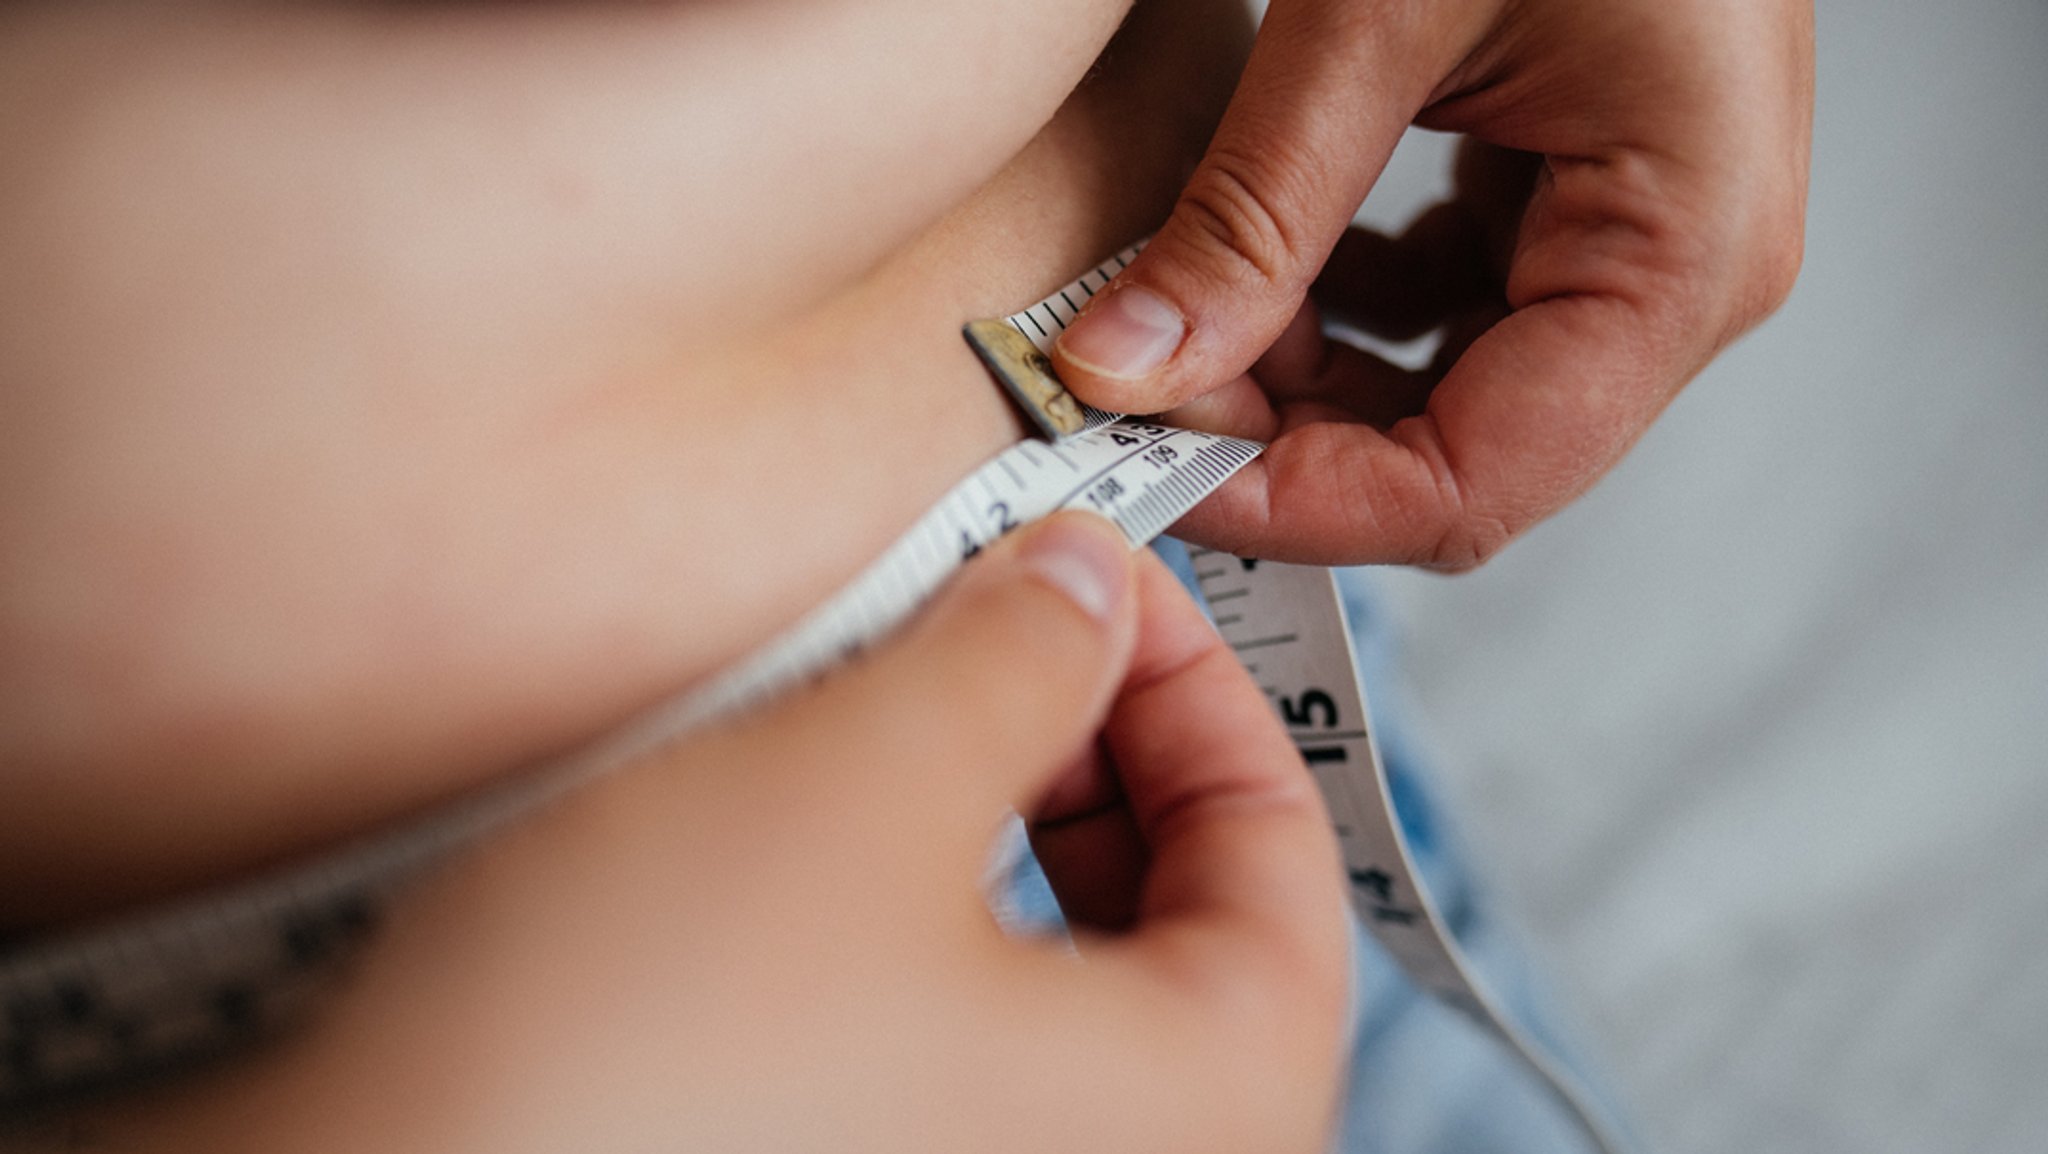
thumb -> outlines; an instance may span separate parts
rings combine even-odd
[[[895,830],[891,840],[925,866],[936,864],[948,877],[974,876],[987,849],[989,835],[1006,807],[1023,808],[1093,740],[1130,657],[1137,625],[1131,549],[1118,528],[1092,513],[1061,513],[1014,533],[971,561],[904,632],[840,675],[771,710],[754,732],[774,735],[761,760],[804,769],[804,795],[858,818],[847,825]]]
[[[1444,58],[1439,50],[1417,51],[1419,44],[1445,40],[1438,6],[1329,0],[1274,0],[1262,24],[1242,79],[1208,150],[1165,224],[1143,253],[1060,335],[1053,356],[1061,379],[1085,402],[1110,411],[1156,413],[1181,404],[1241,375],[1282,332],[1438,76],[1427,61]]]

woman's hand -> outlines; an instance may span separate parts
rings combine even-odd
[[[1021,532],[977,560],[904,635],[811,690],[590,788],[452,868],[399,908],[361,980],[306,1034],[158,1101],[88,1123],[121,1149],[636,1150],[1319,1151],[1332,1116],[1349,966],[1341,873],[1317,790],[1259,692],[1165,570],[1147,555],[1135,571],[1118,532],[1088,515],[1069,514]],[[1078,958],[1051,943],[1006,938],[991,921],[976,885],[1005,806],[1032,816],[1036,846],[1077,927]]]
[[[1273,0],[1239,89],[1205,158],[1155,242],[1061,338],[1058,368],[1080,397],[1105,409],[1148,413],[1176,409],[1180,421],[1275,442],[1178,531],[1239,553],[1321,563],[1406,562],[1456,569],[1479,564],[1520,531],[1584,491],[1626,451],[1689,378],[1787,296],[1800,262],[1812,102],[1812,8],[1805,0],[1461,0],[1417,5],[1365,0]],[[1452,196],[1394,239],[1346,227],[1409,123],[1466,135]],[[1411,373],[1321,336],[1318,311],[1395,339],[1442,329],[1445,341],[1434,365]]]

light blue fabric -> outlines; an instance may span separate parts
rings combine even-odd
[[[1457,1013],[1420,992],[1376,943],[1354,924],[1361,1003],[1355,1009],[1357,1028],[1344,1121],[1335,1149],[1351,1154],[1568,1154],[1589,1150],[1589,1142],[1540,1081],[1496,1040]],[[1560,1054],[1585,1076],[1528,960],[1499,922],[1488,917],[1480,888],[1457,846],[1457,837],[1434,802],[1427,765],[1393,702],[1394,640],[1388,620],[1373,603],[1370,571],[1348,571],[1340,578],[1362,677],[1397,813],[1423,880],[1474,969],[1520,1025],[1552,1052]]]
[[[1582,1154],[1591,1148],[1582,1133],[1536,1078],[1490,1036],[1455,1012],[1422,994],[1354,918],[1354,1045],[1344,1116],[1332,1150],[1352,1154]],[[1401,823],[1426,885],[1479,974],[1526,1030],[1585,1074],[1583,1063],[1573,1062],[1568,1033],[1554,1021],[1536,975],[1501,925],[1486,917],[1475,881],[1456,849],[1456,840],[1433,802],[1426,768],[1384,691],[1372,700],[1373,723]],[[1058,905],[1042,872],[1018,838],[1005,893],[997,901],[1005,924],[1018,932],[1062,932]],[[1394,645],[1384,618],[1373,606],[1369,572],[1348,572],[1342,582],[1361,670],[1368,688],[1388,683]],[[1156,549],[1190,588],[1194,586],[1184,549],[1167,540]]]

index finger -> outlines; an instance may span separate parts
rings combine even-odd
[[[1222,1004],[1257,1006],[1260,1029],[1317,1033],[1337,1029],[1348,987],[1348,935],[1341,865],[1318,788],[1269,705],[1231,651],[1161,565],[1142,567],[1140,643],[1106,725],[1105,739],[1150,861],[1139,893],[1136,927],[1114,947],[1156,976],[1226,994]]]
[[[1706,359],[1707,351],[1679,338],[1635,302],[1587,293],[1544,300],[1509,315],[1474,342],[1430,393],[1425,411],[1383,428],[1364,420],[1283,421],[1283,430],[1264,453],[1179,524],[1175,532],[1214,548],[1300,564],[1407,563],[1451,570],[1469,569],[1491,557],[1522,531],[1586,490],[1627,451]],[[1356,373],[1353,358],[1330,360],[1339,372]],[[1322,391],[1343,394],[1346,382],[1330,382]]]

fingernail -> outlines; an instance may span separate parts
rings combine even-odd
[[[1022,544],[1019,558],[1032,574],[1061,592],[1090,616],[1106,624],[1118,618],[1129,586],[1130,549],[1120,529],[1101,517],[1084,513],[1054,517],[1033,530]]]
[[[1067,358],[1079,366],[1110,378],[1132,379],[1147,376],[1166,362],[1183,340],[1187,328],[1181,316],[1159,296],[1140,286],[1112,289],[1067,329],[1057,343]]]

